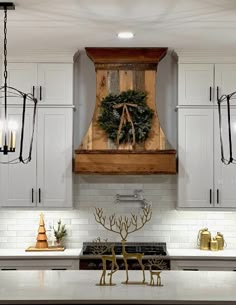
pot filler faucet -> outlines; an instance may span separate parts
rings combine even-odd
[[[116,194],[116,198],[115,203],[128,202],[126,203],[139,202],[142,204],[142,208],[144,208],[149,204],[145,198],[143,196],[143,190],[139,189],[136,190],[135,189],[132,195],[130,194]]]

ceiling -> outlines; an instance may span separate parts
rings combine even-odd
[[[13,55],[39,53],[52,53],[68,52],[73,54],[78,50],[82,50],[86,47],[105,47],[115,46],[126,47],[130,46],[165,47],[173,49],[216,49],[221,50],[236,49],[236,0],[230,0],[63,0],[14,0],[16,10],[8,12],[8,54]],[[129,30],[134,32],[135,36],[133,40],[121,40],[117,38],[117,32]],[[3,23],[3,10],[2,14],[0,22]],[[4,24],[0,25],[2,31]],[[3,34],[1,30],[1,39]]]

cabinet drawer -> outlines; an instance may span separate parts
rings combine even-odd
[[[61,260],[54,260],[56,259],[50,260],[37,260],[32,259],[28,260],[1,260],[0,263],[0,269],[1,271],[8,270],[70,270],[79,269],[79,260],[65,260],[67,259]]]

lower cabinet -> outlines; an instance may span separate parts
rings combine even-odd
[[[78,270],[79,268],[79,260],[77,259],[58,259],[58,260],[54,258],[54,259],[41,260],[37,259],[19,260],[0,260],[0,271],[19,270]]]
[[[198,271],[202,270],[207,271],[236,271],[236,259],[235,261],[231,260],[171,260],[171,270],[179,270],[194,271]]]

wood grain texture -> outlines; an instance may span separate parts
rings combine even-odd
[[[140,70],[137,70],[133,71],[133,88],[134,90],[143,91],[145,90],[145,72],[143,70],[139,71]]]
[[[156,72],[154,71],[145,71],[145,89],[147,92],[147,104],[154,112],[153,118],[152,121],[152,127],[147,140],[145,142],[145,149],[148,150],[156,149],[160,149],[160,125],[156,109]]]
[[[105,70],[100,70],[102,71],[97,71],[96,76],[96,102],[93,116],[92,121],[92,149],[106,149],[107,147],[107,137],[105,133],[98,125],[97,121],[100,114],[99,109],[101,102],[102,99],[108,94],[107,85],[107,71]]]
[[[81,153],[75,154],[75,165],[74,169],[75,173],[79,173],[90,174],[94,173],[105,174],[172,174],[176,174],[176,165],[175,150],[164,151],[144,152],[134,153],[127,151],[115,151],[110,152],[102,151],[93,151],[93,153]]]
[[[157,67],[157,63],[132,63],[134,64],[128,63],[122,63],[124,64],[116,63],[95,63],[95,70],[118,70],[137,70],[139,71],[152,70],[156,71]]]
[[[108,71],[108,93],[119,94],[119,72],[116,70],[111,70],[113,71]]]
[[[119,73],[119,80],[120,88],[120,92],[130,90],[128,89],[133,89],[133,71],[127,70],[120,70]]]
[[[88,56],[95,64],[98,63],[157,63],[166,55],[168,48],[137,48],[114,48],[106,47],[108,48],[87,47],[85,49]]]

